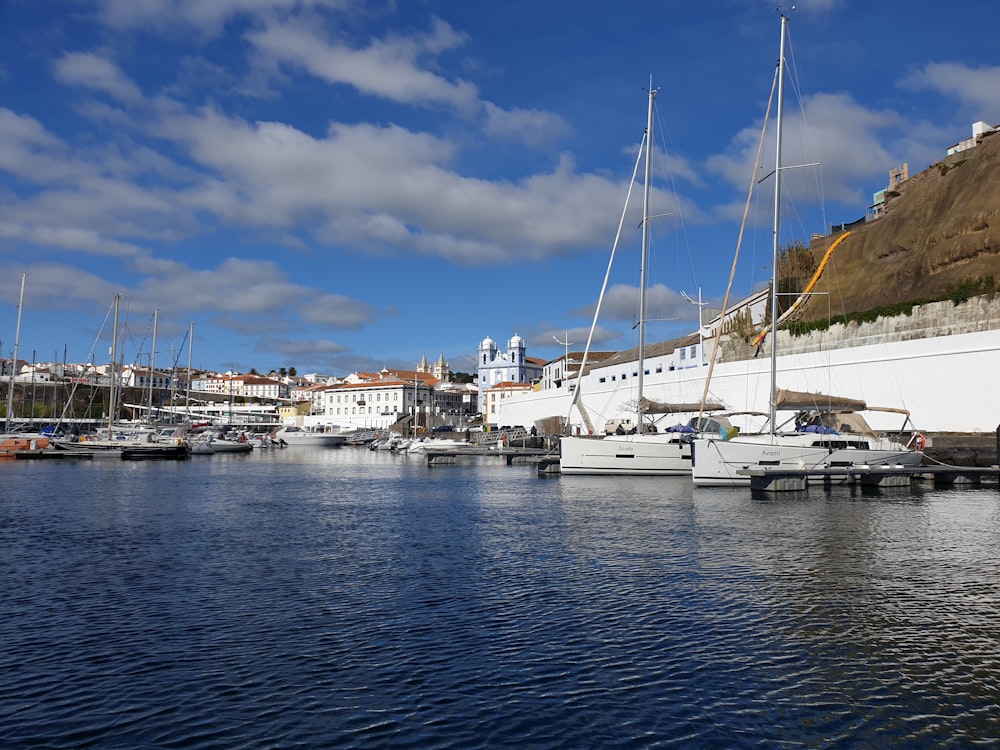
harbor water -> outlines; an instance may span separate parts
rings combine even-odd
[[[930,486],[868,494],[848,488],[758,498],[743,490],[693,488],[688,479],[539,477],[531,466],[506,466],[494,457],[468,457],[448,466],[361,448],[322,449],[302,447],[176,462],[16,461],[0,465],[0,748],[724,748],[995,747],[1000,741],[1000,498],[998,488],[936,490]]]

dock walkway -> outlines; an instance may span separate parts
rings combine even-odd
[[[500,450],[494,449],[485,449],[480,446],[434,449],[427,449],[426,454],[427,465],[429,466],[441,463],[455,463],[458,458],[469,456],[486,456],[502,458],[508,466],[518,463],[531,463],[552,453],[550,449],[539,448],[504,447]],[[558,460],[558,453],[555,458]]]
[[[931,480],[937,486],[980,485],[984,479],[997,480],[1000,475],[1000,467],[925,466],[871,465],[857,465],[848,467],[801,469],[774,469],[766,468],[737,470],[738,474],[750,477],[751,490],[774,492],[806,490],[808,483],[822,483],[825,488],[836,482],[873,488],[906,487],[915,482]]]

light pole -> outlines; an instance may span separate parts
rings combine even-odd
[[[699,287],[698,297],[697,301],[693,299],[682,290],[681,295],[685,300],[699,308],[699,350],[700,364],[705,365],[704,348],[704,326],[703,313],[704,307],[709,303],[702,301],[701,287]]]
[[[559,338],[554,335],[552,337],[557,343],[563,345],[565,349],[563,371],[563,379],[567,381],[569,376],[568,369],[569,365],[568,354],[568,349],[571,344],[568,339],[568,332],[564,332],[565,341],[560,341]]]

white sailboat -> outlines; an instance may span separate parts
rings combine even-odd
[[[173,436],[168,440],[160,440],[155,428],[143,425],[122,426],[116,420],[121,388],[118,352],[120,293],[115,296],[109,384],[109,403],[106,428],[92,436],[82,436],[77,440],[56,440],[57,448],[89,453],[95,457],[103,457],[127,460],[162,459],[180,460],[188,458],[191,448],[179,435]]]
[[[560,438],[560,473],[570,475],[691,475],[691,442],[695,432],[691,426],[679,431],[661,431],[647,423],[647,414],[698,413],[704,411],[701,404],[656,404],[645,397],[643,389],[645,349],[646,297],[650,214],[649,209],[654,105],[657,89],[649,88],[647,122],[644,144],[645,151],[641,264],[640,275],[638,366],[636,379],[635,424],[630,421],[611,434],[599,437],[587,436],[564,436]],[[590,345],[589,340],[577,381],[579,387]],[[580,395],[578,386],[572,403],[577,404]],[[719,405],[712,404],[705,407],[707,411],[719,409]],[[594,320],[595,327],[600,308],[600,301]],[[717,429],[719,423],[715,421],[710,429]],[[584,413],[585,421],[589,424],[589,417]]]
[[[767,432],[747,435],[720,434],[716,437],[701,436],[693,441],[692,479],[696,486],[750,486],[751,477],[739,472],[752,469],[823,469],[865,464],[915,466],[922,462],[922,438],[914,435],[913,447],[874,433],[860,412],[874,410],[863,401],[817,394],[782,391],[777,388],[777,331],[771,330],[770,410]],[[777,102],[771,295],[772,320],[777,318],[777,275],[779,252],[782,124],[786,42],[788,17],[782,13],[780,50],[777,75]],[[779,432],[777,418],[778,411],[789,412],[793,429]],[[907,427],[909,413],[901,409],[883,409],[901,414],[904,418],[901,431]]]

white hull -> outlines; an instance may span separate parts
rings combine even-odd
[[[695,486],[723,486],[727,487],[750,486],[751,476],[738,473],[742,470],[767,469],[789,469],[800,470],[834,468],[855,465],[886,465],[917,466],[921,464],[923,454],[887,440],[878,441],[862,438],[846,440],[843,436],[806,433],[742,436],[727,440],[704,438],[695,440],[693,445],[692,478]],[[837,447],[850,442],[860,447]],[[819,482],[824,481],[821,476],[812,481]]]
[[[210,444],[214,453],[246,453],[253,451],[253,445],[248,442],[244,442],[225,440],[217,440],[211,440]]]
[[[275,440],[282,441],[289,446],[302,446],[335,447],[343,445],[346,441],[346,437],[340,434],[317,432],[312,432],[304,430],[280,430],[275,435]]]
[[[568,475],[640,475],[689,476],[691,472],[691,441],[682,441],[678,433],[656,433],[636,435],[609,435],[602,438],[578,437],[561,437],[560,442],[560,473]]]
[[[438,439],[432,438],[430,439],[422,439],[411,441],[405,449],[407,453],[416,454],[422,454],[435,451],[443,451],[461,449],[473,447],[471,443],[467,441],[444,438]]]

